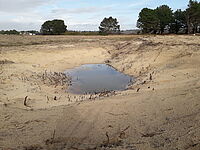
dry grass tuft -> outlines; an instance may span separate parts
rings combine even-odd
[[[14,62],[6,59],[4,60],[0,60],[0,64],[13,64]]]

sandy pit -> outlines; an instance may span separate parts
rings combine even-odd
[[[200,36],[177,36],[173,35],[165,36],[149,36],[145,35],[125,36],[16,36],[0,35],[0,150],[37,150],[41,149],[50,150],[87,150],[97,149],[105,150],[109,149],[118,150],[199,150],[200,148]],[[106,63],[110,65],[119,71],[132,76],[136,77],[136,82],[125,91],[107,92],[90,95],[77,95],[66,92],[69,82],[62,74],[66,69],[70,69],[85,64],[103,64]]]

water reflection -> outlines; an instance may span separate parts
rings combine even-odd
[[[108,65],[104,64],[87,64],[79,67],[77,67],[73,69],[67,70],[68,71],[64,72],[72,77],[72,84],[68,89],[69,92],[76,94],[95,93],[97,93],[105,91],[112,91],[125,90],[130,83],[132,82],[133,78],[118,71],[112,67]]]

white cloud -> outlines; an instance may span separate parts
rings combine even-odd
[[[107,11],[111,11],[115,9],[114,8],[118,5],[108,5],[110,6],[100,7],[93,7],[95,6],[91,7],[83,7],[70,9],[66,8],[57,8],[52,10],[51,13],[56,14],[64,14],[62,13],[69,14],[79,14],[96,13],[94,14]]]
[[[97,31],[98,30],[98,26],[100,25],[96,24],[70,24],[72,25],[68,25],[68,30],[84,31]]]
[[[118,17],[126,24],[127,24],[127,19],[123,18],[124,14],[123,13],[127,13],[127,10],[123,10],[120,6],[120,4],[114,4],[100,7],[96,6],[74,8],[68,9],[64,6],[57,5],[59,1],[63,2],[63,0],[0,0],[0,30],[8,30],[12,29],[21,30],[40,30],[41,25],[47,20],[60,19],[64,20],[66,25],[67,25],[69,30],[97,30],[100,23],[104,17],[110,17],[108,16]],[[114,15],[115,13],[121,14],[122,17]],[[124,27],[130,27],[130,25],[121,25]],[[74,2],[75,0],[65,0],[65,2],[68,1]],[[77,3],[80,0],[76,0]]]
[[[35,8],[45,4],[49,2],[49,0],[0,0],[0,12],[4,12],[11,13],[15,12],[16,13],[23,12],[35,9]]]
[[[101,9],[94,7],[87,7],[85,8],[70,9],[66,9],[64,8],[58,9],[54,9],[53,8],[52,13],[56,13],[63,14],[61,13],[72,14],[78,14],[82,13],[80,14],[87,13],[93,13],[99,11],[101,11]]]
[[[26,23],[22,22],[24,23],[19,22],[7,21],[3,21],[5,22],[1,22],[0,26],[0,30],[10,30],[15,29],[19,31],[28,30],[32,30],[41,28],[39,27],[41,26],[37,23]]]
[[[129,7],[131,7],[142,6],[146,4],[150,1],[152,0],[141,0],[137,2],[135,2],[129,5]]]

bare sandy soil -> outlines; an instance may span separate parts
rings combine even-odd
[[[78,150],[91,149],[105,150],[109,149],[124,150],[200,150],[200,36],[172,36],[86,36],[0,36],[0,150],[16,150],[20,149],[29,150],[37,150],[41,149],[54,150],[67,150],[71,149]],[[61,73],[68,69],[84,64],[93,63],[105,63],[105,61],[120,71],[130,75],[136,77],[136,82],[125,91],[120,91],[113,93],[104,93],[100,95],[74,95],[67,92],[67,84],[58,81],[54,82],[52,78],[57,78],[57,74]]]

